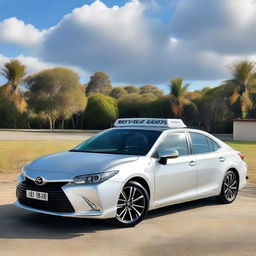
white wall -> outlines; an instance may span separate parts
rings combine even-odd
[[[234,121],[233,126],[233,139],[239,141],[256,141],[256,121]]]

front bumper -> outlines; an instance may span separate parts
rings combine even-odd
[[[54,198],[51,199],[51,194],[56,191],[51,191],[50,189],[47,191],[43,189],[43,186],[28,187],[28,189],[43,192],[47,192],[49,195],[49,202],[43,202],[43,207],[42,205],[38,206],[38,200],[34,199],[30,199],[29,203],[21,198],[19,194],[19,186],[22,185],[23,187],[25,180],[21,181],[18,185],[17,194],[17,201],[13,204],[16,206],[28,210],[41,213],[53,215],[70,217],[93,218],[104,219],[108,218],[112,218],[116,216],[117,201],[120,193],[122,189],[123,184],[119,182],[113,181],[110,179],[100,184],[94,185],[70,185],[68,184],[60,187],[61,192],[63,193],[73,208],[73,210],[68,212],[62,211],[62,207],[58,205],[62,203],[57,201],[58,208],[56,204],[56,210],[48,210],[51,209],[49,206],[54,207],[55,203]],[[54,183],[52,180],[49,184]],[[59,200],[59,195],[57,195]],[[58,211],[59,208],[61,211]]]

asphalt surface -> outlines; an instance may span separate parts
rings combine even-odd
[[[39,214],[16,208],[12,204],[15,200],[15,182],[10,182],[15,179],[16,174],[0,175],[0,256],[14,255],[23,256],[72,256],[124,255],[143,256],[149,255],[166,256],[200,256],[211,255],[256,256],[256,185],[249,185],[240,192],[235,202],[230,205],[221,205],[213,198],[200,200],[167,207],[150,212],[144,221],[134,228],[122,229],[114,227],[109,221],[104,221],[85,219],[75,219],[58,217]],[[83,140],[98,131],[62,131],[53,132],[45,131],[6,131],[0,130],[0,140]]]
[[[84,140],[93,135],[101,131],[99,130],[53,130],[51,131],[47,129],[0,129],[0,141],[2,140],[6,141],[23,140],[80,140],[78,141]],[[233,140],[233,135],[231,134],[215,134],[213,135],[219,138],[219,139],[229,141]]]
[[[52,130],[54,131],[46,130],[25,130],[27,129],[21,130],[10,130],[12,129],[6,130],[0,129],[0,141],[6,141],[27,140],[59,140],[63,141],[70,140],[77,140],[81,141],[86,139],[99,132],[98,130],[93,130],[89,131],[83,130]]]
[[[69,256],[125,255],[157,255],[162,256],[169,255],[180,256],[223,255],[252,256],[256,255],[256,185],[248,185],[240,192],[235,202],[230,205],[221,205],[213,198],[205,199],[163,208],[150,212],[144,221],[134,228],[121,229],[114,227],[107,221],[83,219],[75,219],[51,216],[34,213],[14,207],[11,203],[15,200],[15,183],[1,183],[0,188],[0,256],[10,255],[29,256],[54,256],[58,255]]]

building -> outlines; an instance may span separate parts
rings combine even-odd
[[[256,119],[234,119],[233,122],[233,139],[239,141],[256,141]]]

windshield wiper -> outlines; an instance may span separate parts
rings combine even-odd
[[[71,152],[77,152],[90,153],[94,153],[109,154],[116,154],[114,153],[105,152],[95,151],[81,150],[72,149],[68,151]]]
[[[107,152],[95,151],[91,151],[81,150],[71,149],[73,150],[69,150],[69,152],[78,152],[89,153],[93,153],[108,154],[116,154],[118,153],[111,152]]]
[[[137,154],[126,152],[111,152],[95,151],[89,151],[81,150],[71,149],[73,150],[69,150],[69,152],[75,152],[90,153],[95,153],[104,154],[108,154],[123,155],[130,155],[137,156],[142,155],[144,154],[137,153]]]
[[[72,149],[68,151],[71,152],[84,152],[85,153],[90,152],[92,151],[88,151],[80,150]]]

